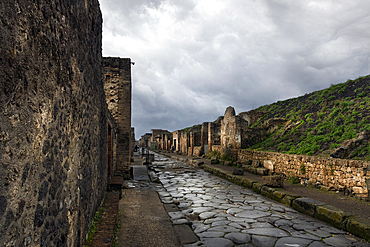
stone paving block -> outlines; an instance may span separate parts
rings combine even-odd
[[[241,232],[255,235],[260,235],[272,237],[288,237],[291,235],[286,232],[280,229],[276,228],[257,228],[253,229],[250,229],[244,230]]]
[[[222,238],[201,238],[202,242],[207,246],[212,247],[233,247],[234,245],[232,241],[228,239]]]
[[[276,241],[277,241],[277,238],[273,237],[264,236],[254,235],[252,237],[252,244],[253,244],[258,247],[272,247],[274,246]]]
[[[342,247],[355,246],[353,243],[357,241],[355,239],[350,237],[351,236],[341,235],[343,236],[339,235],[337,236],[335,236],[324,239],[323,243],[330,245],[328,246]],[[359,246],[361,246],[360,244]]]
[[[354,216],[348,219],[345,230],[370,242],[370,220],[367,219]]]
[[[318,241],[315,241],[311,243],[309,247],[325,247],[330,246],[322,242]]]
[[[316,207],[319,206],[325,205],[325,203],[311,199],[312,198],[296,198],[292,203],[292,207],[297,210],[308,215],[313,216],[315,216],[314,215],[316,211]]]
[[[281,247],[294,246],[301,247],[308,246],[312,241],[313,240],[301,239],[303,238],[286,237],[287,238],[282,238],[277,241],[275,245],[275,247]]]
[[[349,213],[342,211],[335,207],[330,205],[321,205],[316,207],[316,211],[314,215],[315,218],[322,220],[336,227],[341,229],[345,229],[346,225],[346,222],[347,218],[351,216]]]
[[[188,225],[177,225],[173,227],[175,231],[177,236],[178,236],[179,240],[182,245],[187,244],[191,244],[196,242],[199,241],[198,237],[197,237]]]
[[[250,235],[241,233],[230,233],[225,235],[225,238],[229,239],[235,243],[236,244],[242,244],[250,242],[251,239]]]

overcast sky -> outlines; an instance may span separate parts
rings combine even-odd
[[[223,115],[227,106],[233,106],[238,113],[251,110],[263,105],[313,92],[347,80],[370,74],[370,5],[368,0],[164,0],[100,0],[103,17],[103,55],[130,58],[135,64],[132,68],[133,96],[132,107],[132,125],[136,130],[136,139],[152,129],[159,128],[173,131],[197,124],[214,121],[218,116]]]

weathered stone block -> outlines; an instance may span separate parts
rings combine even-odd
[[[231,162],[229,161],[224,161],[224,165],[229,166],[231,165]]]
[[[330,205],[320,205],[316,207],[316,211],[314,215],[315,218],[322,220],[336,227],[341,229],[345,229],[346,225],[346,221],[349,216],[350,218],[350,214],[341,210]]]
[[[276,189],[275,188],[271,198],[274,200],[281,202],[282,202],[283,197],[285,197],[286,193],[286,191],[284,190]]]
[[[264,176],[268,175],[269,171],[269,169],[263,168],[257,168],[257,174],[260,175]]]
[[[260,167],[261,163],[259,160],[253,160],[252,162],[252,166],[255,167]]]
[[[261,189],[263,185],[262,184],[257,182],[258,183],[253,183],[252,190],[258,193],[260,193]]]
[[[273,198],[273,194],[275,190],[275,189],[272,188],[267,186],[262,186],[260,193],[265,196],[271,198]]]
[[[258,182],[253,180],[252,180],[245,178],[244,177],[242,185],[247,188],[253,189],[251,188],[253,188],[253,184]]]
[[[241,169],[234,169],[233,171],[233,175],[243,175],[244,173],[245,172]]]
[[[268,169],[272,171],[274,171],[274,164],[272,160],[264,160],[263,162],[263,166]]]
[[[292,207],[293,201],[297,199],[298,198],[300,198],[300,196],[290,193],[286,193],[284,197],[281,200],[282,203],[290,207]]]
[[[263,176],[263,181],[267,186],[276,187],[283,187],[283,177],[279,175],[273,175],[269,176]]]
[[[325,205],[325,203],[309,198],[296,198],[292,203],[292,207],[297,210],[303,213],[307,214],[311,216],[314,216],[316,209],[317,206]]]
[[[370,241],[370,221],[367,219],[360,217],[353,216],[348,219],[346,226],[346,231],[350,232],[351,233],[368,241]]]
[[[257,174],[257,168],[250,166],[244,166],[243,168],[248,172],[252,174]]]

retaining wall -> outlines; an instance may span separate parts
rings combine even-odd
[[[261,162],[266,168],[275,173],[285,174],[288,177],[298,176],[302,182],[310,183],[314,185],[318,182],[329,189],[342,190],[346,187],[350,189],[351,188],[358,194],[367,194],[367,186],[366,181],[370,178],[369,162],[365,161],[325,158],[312,156],[296,155],[248,150],[239,150],[232,152],[237,154],[236,160],[240,163],[246,163],[257,160]]]

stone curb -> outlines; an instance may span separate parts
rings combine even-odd
[[[332,206],[312,199],[299,196],[279,188],[272,188],[252,180],[228,172],[218,168],[216,168],[203,164],[201,168],[210,173],[228,180],[236,184],[241,185],[267,197],[284,204],[298,211],[323,221],[335,227],[346,231],[364,239],[370,242],[370,221],[365,219],[350,215],[350,214]],[[190,162],[188,163],[192,164],[194,163]]]

